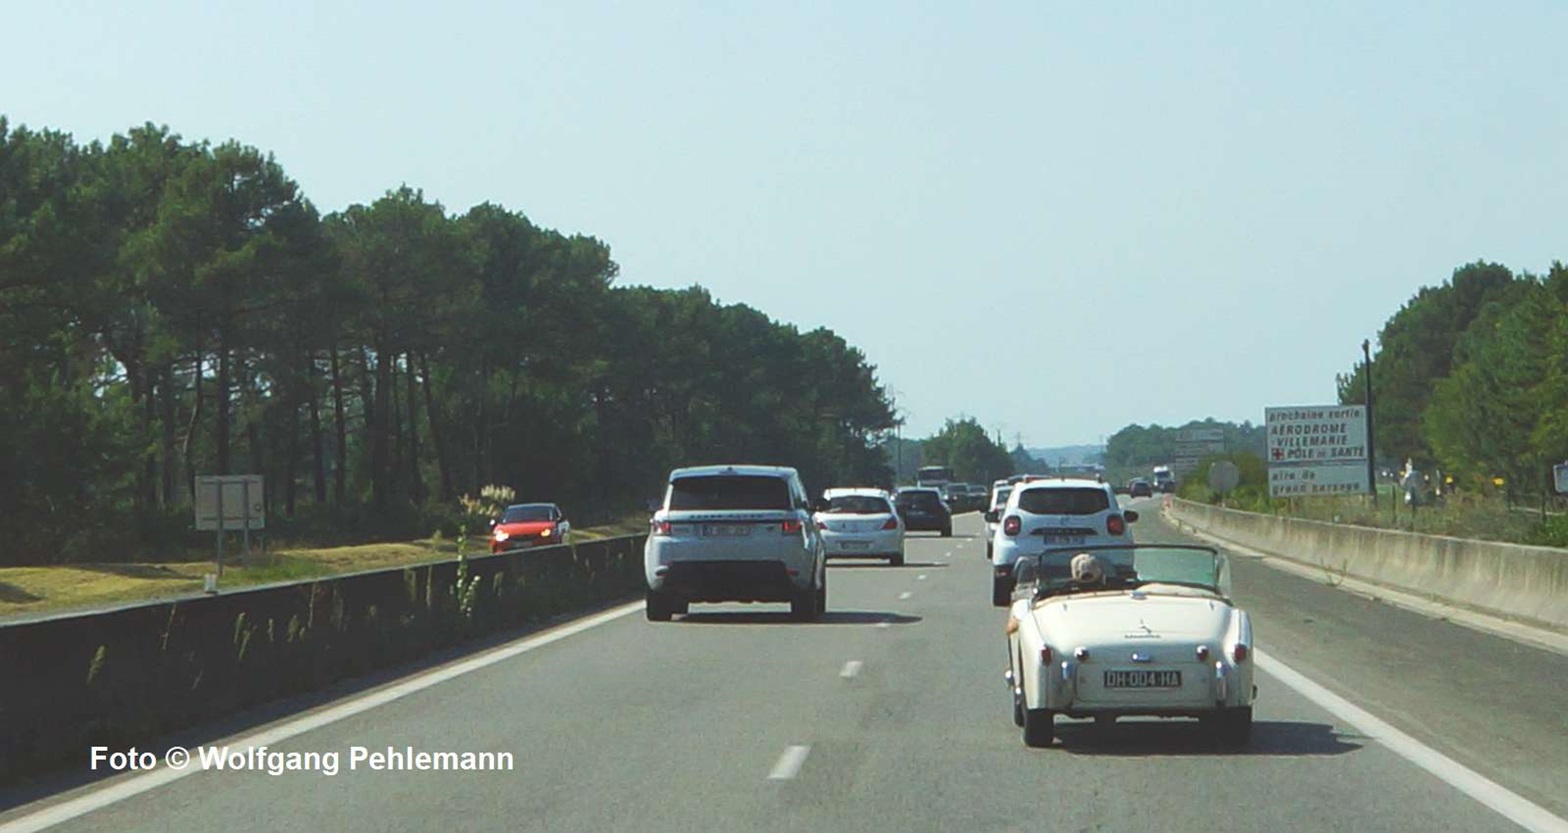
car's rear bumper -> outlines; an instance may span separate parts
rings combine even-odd
[[[941,531],[951,528],[952,522],[950,517],[932,516],[904,516],[905,531]]]
[[[716,602],[731,601],[752,602],[790,601],[798,595],[803,586],[810,586],[812,576],[791,575],[784,562],[747,560],[704,560],[700,561],[678,561],[661,565],[650,579],[650,588],[688,602]]]
[[[891,530],[862,533],[842,533],[823,530],[822,537],[826,556],[830,558],[841,557],[845,558],[860,557],[885,557],[901,554],[903,550],[902,530]]]

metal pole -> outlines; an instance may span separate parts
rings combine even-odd
[[[223,573],[224,537],[225,536],[223,495],[225,483],[221,479],[216,482],[217,498],[217,556],[216,565],[217,577],[221,580]]]
[[[1372,369],[1370,354],[1370,339],[1364,339],[1362,346],[1364,357],[1366,407],[1367,466],[1372,495],[1372,505],[1375,511],[1377,506],[1378,486],[1376,475],[1373,415]]]
[[[242,564],[249,565],[250,551],[249,531],[251,518],[250,512],[249,484],[248,479],[242,481],[243,519],[242,535],[243,539]]]

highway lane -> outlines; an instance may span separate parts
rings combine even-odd
[[[818,831],[945,830],[1518,830],[1511,822],[1357,731],[1268,674],[1260,672],[1256,743],[1247,754],[1215,753],[1189,721],[1129,721],[1105,732],[1084,721],[1063,721],[1055,749],[1026,750],[1012,725],[1003,682],[1002,612],[988,605],[987,571],[976,517],[962,517],[954,539],[911,536],[906,568],[835,561],[830,573],[830,613],[818,624],[790,623],[780,606],[700,606],[685,620],[651,625],[637,611],[278,743],[275,751],[342,751],[352,746],[513,752],[517,766],[511,773],[341,772],[337,775],[210,772],[191,775],[65,822],[57,830],[501,830],[585,831],[740,830]],[[1563,753],[1520,766],[1472,737],[1488,716],[1384,662],[1366,643],[1395,635],[1415,652],[1430,650],[1419,625],[1389,625],[1404,612],[1376,604],[1361,612],[1342,610],[1342,593],[1284,573],[1238,558],[1237,595],[1255,614],[1260,648],[1351,699],[1370,689],[1378,702],[1356,702],[1419,736],[1430,713],[1471,712],[1472,719],[1449,754],[1563,813],[1561,789],[1548,789]],[[1562,739],[1561,718],[1534,711],[1514,715],[1524,736]],[[1498,670],[1538,680],[1564,680],[1559,665],[1528,672],[1505,663]],[[1135,529],[1144,540],[1173,534],[1148,513]],[[1308,624],[1319,641],[1341,643],[1324,649],[1304,644],[1298,629]],[[0,816],[0,828],[38,809],[34,805]]]
[[[1394,606],[1330,586],[1327,575],[1316,581],[1280,573],[1259,557],[1231,552],[1235,591],[1261,625],[1257,637],[1261,648],[1287,660],[1293,667],[1434,748],[1563,816],[1568,816],[1568,713],[1560,705],[1568,680],[1568,657]],[[1139,540],[1202,543],[1159,521],[1156,501],[1136,501],[1147,523],[1140,522]]]

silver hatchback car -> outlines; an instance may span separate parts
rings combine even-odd
[[[810,620],[826,608],[826,561],[823,540],[811,516],[809,503],[797,471],[789,467],[735,464],[675,469],[670,475],[663,503],[653,516],[645,550],[645,571],[648,584],[646,614],[649,621],[667,621],[675,614],[686,614],[692,602],[789,602],[795,619]]]

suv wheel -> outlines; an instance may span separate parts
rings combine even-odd
[[[941,537],[952,537],[952,529],[951,524],[943,528],[941,532]]]
[[[905,565],[905,554],[901,551],[889,557],[889,566],[900,567]]]
[[[675,611],[675,604],[663,593],[649,589],[646,596],[646,617],[648,621],[663,622],[669,621]]]
[[[798,621],[813,621],[820,612],[819,599],[825,596],[825,586],[819,589],[809,589],[797,592],[795,598],[791,600],[791,616]]]
[[[993,585],[992,602],[993,606],[1006,608],[1011,606],[1011,596],[1013,589],[1013,583],[1010,577],[1004,576],[993,576]]]

